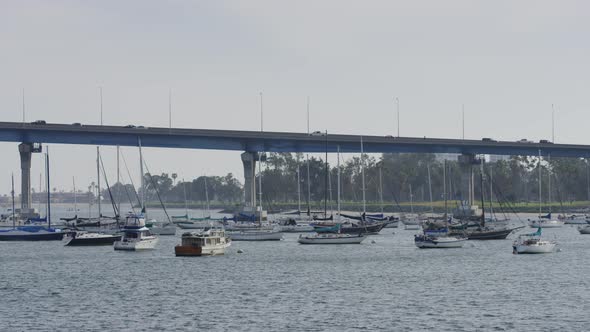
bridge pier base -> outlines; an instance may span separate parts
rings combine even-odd
[[[22,142],[18,147],[20,156],[21,168],[21,207],[19,213],[22,218],[25,219],[38,217],[39,215],[35,209],[31,207],[32,200],[31,195],[31,165],[32,153],[36,152],[32,143]]]
[[[256,164],[259,159],[266,161],[266,157],[263,153],[262,155],[256,152],[245,152],[241,154],[241,159],[243,164],[244,174],[244,202],[242,212],[247,215],[255,215],[258,220],[262,214],[262,220],[266,220],[267,216],[266,211],[262,210],[260,206],[262,204],[257,204],[256,179]]]
[[[467,217],[481,214],[479,207],[475,203],[475,180],[473,166],[479,164],[480,160],[476,158],[474,154],[463,154],[458,157],[458,161],[461,169],[462,174],[461,176],[462,188],[461,192],[468,195],[462,197],[461,205],[454,215],[458,217]]]

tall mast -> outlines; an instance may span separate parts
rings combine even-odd
[[[301,155],[297,154],[297,187],[298,205],[298,210],[297,210],[300,216],[301,210],[301,197],[300,178],[300,156]]]
[[[542,179],[541,178],[541,151],[539,148],[539,157],[538,166],[539,172],[538,170],[539,182],[539,216],[541,216],[542,212],[542,198],[541,191],[542,187],[541,184]]]
[[[361,172],[362,188],[363,208],[363,218],[366,213],[366,199],[365,186],[364,161],[364,153],[363,142],[363,138],[361,135]]]
[[[116,148],[117,154],[117,159],[116,157],[117,163],[117,171],[116,169],[117,177],[117,185],[118,183],[117,190],[117,211],[119,212],[119,216],[121,214],[121,208],[120,210],[121,200],[120,195],[122,183],[121,185],[120,180],[120,148],[118,144]],[[116,217],[120,217],[118,216],[116,216]]]
[[[262,163],[261,158],[262,154],[260,152],[259,155],[259,204],[260,208],[259,215],[259,224],[262,225],[262,180]]]
[[[397,118],[397,137],[400,137],[400,115],[399,98],[397,97],[394,99],[396,100]]]
[[[382,173],[382,165],[380,165],[379,170],[379,189],[380,201],[381,209],[381,213],[382,215],[384,211],[383,206],[383,192]]]
[[[140,200],[140,204],[141,212],[145,214],[145,218],[147,219],[147,212],[145,208],[145,186],[144,182],[145,182],[144,178],[143,163],[142,149],[141,142],[141,138],[138,137],[138,141],[140,165],[140,183],[141,187]]]
[[[325,157],[325,179],[324,208],[324,217],[327,217],[327,206],[329,181],[328,168],[328,143],[327,132],[326,130],[325,148],[326,146]]]
[[[309,158],[309,154],[306,154],[307,177],[307,202],[308,208],[307,213],[310,218],[311,216],[311,196],[310,171]],[[309,136],[310,132],[310,100],[308,96],[307,98],[307,133]]]
[[[445,220],[448,213],[447,202],[446,180],[446,159],[444,159],[443,164],[443,194],[445,213]]]
[[[481,162],[480,173],[480,185],[481,189],[480,191],[481,195],[482,213],[482,227],[485,227],[485,210],[484,201],[485,203],[484,196],[484,185],[483,178],[484,166],[484,162],[482,158]]]
[[[338,144],[337,149],[337,205],[338,219],[340,222],[340,212],[341,208],[340,195],[341,188],[340,187],[340,147]]]
[[[101,180],[100,173],[100,167],[99,160],[100,156],[99,147],[97,146],[97,172],[97,190],[98,196],[97,194],[98,200],[98,216],[99,222],[102,217],[101,208],[101,185],[100,178]]]
[[[548,197],[549,213],[553,212],[552,211],[552,204],[551,185],[551,180],[552,176],[550,160],[550,155],[548,155]]]
[[[12,214],[13,230],[15,227],[15,200],[14,181],[14,175],[13,173],[11,174],[12,186],[11,194],[12,200]]]
[[[429,190],[430,201],[431,213],[434,213],[433,204],[432,187],[431,183],[430,168],[428,164],[427,166],[427,172],[428,176]]]
[[[493,216],[493,168],[491,162],[490,165],[490,218],[493,218],[494,214]]]
[[[47,194],[47,213],[46,217],[48,222],[48,228],[51,228],[51,213],[50,192],[50,178],[49,163],[49,159],[48,146],[46,149],[46,174]]]

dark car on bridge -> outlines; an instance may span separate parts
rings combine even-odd
[[[33,122],[31,122],[31,124],[38,125],[45,125],[46,123],[46,121],[44,120],[37,120]]]

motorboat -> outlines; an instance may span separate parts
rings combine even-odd
[[[553,241],[542,240],[541,237],[542,232],[542,228],[540,226],[535,233],[525,234],[520,234],[513,244],[513,254],[536,254],[551,253],[555,250],[557,243]]]
[[[90,246],[113,245],[117,241],[121,240],[121,235],[115,235],[111,234],[79,231],[77,232],[72,232],[68,234],[67,238],[69,238],[68,243],[67,241],[66,246]]]
[[[181,245],[175,246],[175,256],[191,256],[214,255],[223,255],[225,251],[231,244],[231,239],[225,235],[225,231],[221,228],[213,228],[200,232],[187,232],[181,235]]]
[[[158,237],[152,234],[149,229],[145,225],[145,220],[143,215],[131,214],[127,216],[125,225],[122,230],[123,234],[122,238],[114,243],[114,250],[121,250],[134,251],[139,250],[154,249],[156,244],[158,243]]]
[[[300,235],[298,239],[298,243],[303,244],[360,244],[367,238],[367,234],[354,234],[332,233],[320,233],[312,235]]]

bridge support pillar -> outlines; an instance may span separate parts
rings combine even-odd
[[[35,209],[31,208],[32,199],[31,196],[31,165],[32,153],[41,151],[39,145],[35,145],[32,143],[22,142],[18,147],[20,156],[21,168],[21,203],[20,214],[23,219],[34,218],[39,216]]]
[[[458,158],[462,174],[461,179],[462,194],[463,201],[457,215],[466,217],[476,215],[481,213],[476,205],[474,204],[475,200],[475,195],[474,191],[475,187],[475,181],[473,169],[473,165],[478,164],[480,161],[476,158],[474,154],[461,154]]]
[[[257,201],[256,166],[257,161],[261,160],[265,161],[267,157],[263,154],[261,155],[256,152],[245,152],[241,154],[241,159],[243,164],[244,174],[244,202],[243,213],[250,215],[255,214],[258,218],[262,213],[262,219],[266,220],[266,213],[262,209],[258,207]]]

